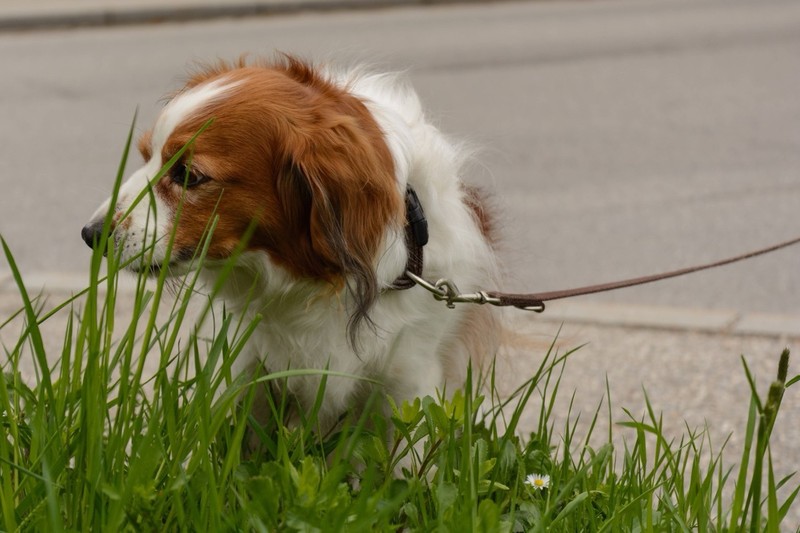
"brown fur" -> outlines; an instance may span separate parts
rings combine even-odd
[[[466,184],[462,184],[462,188],[464,192],[464,201],[471,210],[481,232],[488,242],[494,244],[497,242],[497,230],[492,211],[487,204],[489,203],[487,194],[480,188],[476,186]]]
[[[322,279],[341,289],[346,278],[354,279],[358,310],[352,321],[362,320],[379,292],[372,267],[387,226],[403,224],[403,204],[394,179],[393,161],[380,129],[362,102],[326,81],[309,66],[288,56],[284,61],[253,66],[220,63],[194,75],[186,84],[186,89],[222,78],[224,83],[237,83],[236,87],[176,127],[163,147],[162,161],[170,160],[211,118],[214,122],[200,134],[182,162],[212,180],[199,187],[187,189],[175,238],[175,249],[184,255],[196,249],[212,215],[220,216],[207,254],[211,258],[226,258],[232,253],[250,224],[255,222],[255,231],[246,248],[266,251],[272,260],[299,278]],[[167,175],[156,184],[159,194],[175,208],[180,203],[184,189]],[[139,145],[143,156],[148,159],[150,142],[145,133]]]

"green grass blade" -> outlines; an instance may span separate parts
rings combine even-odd
[[[52,402],[54,399],[50,369],[42,335],[37,319],[37,315],[30,298],[15,260],[4,238],[0,237],[0,242],[20,295],[22,297],[26,319],[30,328],[30,337],[32,345],[33,355],[37,363],[45,393],[48,401]]]

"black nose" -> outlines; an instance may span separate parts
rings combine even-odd
[[[84,241],[90,248],[94,248],[99,241],[103,229],[104,219],[99,219],[101,220],[91,222],[82,228],[81,232],[81,236]]]

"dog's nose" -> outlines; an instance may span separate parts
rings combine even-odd
[[[91,222],[82,228],[81,232],[81,236],[84,241],[90,248],[94,248],[99,241],[103,228],[104,220],[101,219],[96,221]]]

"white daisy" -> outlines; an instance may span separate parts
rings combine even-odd
[[[550,483],[550,476],[545,474],[538,474],[534,473],[527,476],[525,482],[534,489],[538,490],[542,490],[548,488]]]

